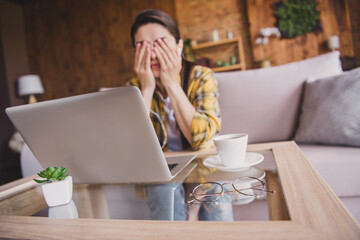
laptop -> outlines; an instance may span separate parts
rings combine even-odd
[[[194,159],[195,155],[165,158],[144,103],[140,90],[135,87],[120,87],[109,90],[47,101],[31,104],[7,108],[6,113],[21,134],[41,165],[45,168],[52,166],[62,166],[67,168],[75,183],[120,183],[161,182],[170,181]]]

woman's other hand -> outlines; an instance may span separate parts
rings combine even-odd
[[[166,89],[172,85],[173,83],[178,84],[178,78],[182,65],[182,60],[181,56],[177,50],[178,49],[173,49],[169,46],[166,38],[159,38],[161,39],[157,39],[154,45],[154,51],[159,62],[161,67],[160,68],[160,78],[161,82]]]

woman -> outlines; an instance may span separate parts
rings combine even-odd
[[[195,65],[182,59],[181,55],[183,44],[176,22],[166,13],[159,10],[144,10],[138,14],[131,28],[132,43],[135,48],[135,58],[134,69],[138,77],[132,80],[127,84],[139,87],[150,115],[160,143],[165,151],[169,150],[198,149],[210,146],[212,137],[220,131],[221,123],[217,84],[212,72],[209,68]]]
[[[131,28],[132,43],[135,48],[135,58],[134,69],[138,76],[127,84],[139,87],[161,145],[164,151],[191,149],[195,150],[207,147],[212,144],[212,137],[220,131],[221,122],[218,95],[217,83],[210,69],[185,61],[181,56],[183,45],[176,22],[166,13],[159,10],[144,10],[138,14]],[[147,201],[150,211],[151,219],[187,220],[184,187],[180,182],[170,184],[147,185]],[[202,213],[204,219],[211,219],[212,213],[209,218],[206,213]]]

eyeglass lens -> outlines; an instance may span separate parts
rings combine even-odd
[[[221,184],[220,184],[209,182],[210,183],[205,183],[197,186],[193,191],[193,196],[197,201],[204,202],[213,202],[219,199],[220,198],[223,191]]]
[[[233,182],[233,187],[240,193],[247,196],[256,196],[264,193],[265,184],[260,180],[255,178],[247,177],[243,177],[238,179]]]

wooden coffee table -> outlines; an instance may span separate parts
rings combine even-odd
[[[296,142],[283,142],[249,145],[247,151],[271,151],[274,157],[276,168],[275,176],[268,172],[266,181],[269,188],[276,188],[279,194],[267,197],[270,221],[239,221],[235,222],[177,221],[129,220],[93,219],[52,219],[45,217],[36,217],[28,216],[44,208],[45,203],[42,196],[40,187],[34,183],[29,177],[4,185],[0,187],[0,239],[138,239],[241,239],[360,239],[360,228],[358,224],[334,193],[311,165],[295,143]],[[210,154],[215,154],[214,150],[196,152],[201,156],[206,156]],[[198,177],[195,173],[189,175],[185,180],[190,182]],[[167,155],[184,154],[193,154],[194,152],[184,152],[180,153],[170,153]],[[98,198],[98,202],[93,202],[95,208],[102,200]]]

